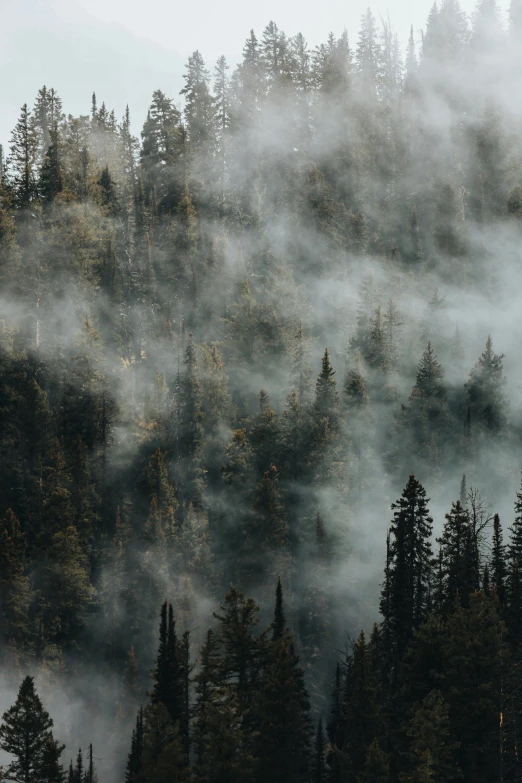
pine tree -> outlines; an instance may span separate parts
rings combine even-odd
[[[518,645],[522,638],[522,488],[517,493],[515,504],[515,519],[513,524],[509,529],[509,540],[507,548],[506,571],[506,619],[510,636],[514,643]]]
[[[41,759],[41,763],[38,780],[42,783],[64,783],[65,779],[65,773],[63,767],[60,763],[60,757],[66,745],[60,745],[54,738],[49,738],[46,742],[43,749]],[[90,778],[84,783],[91,783]]]
[[[245,598],[244,594],[232,586],[225,598],[225,603],[221,608],[221,613],[213,614],[219,624],[217,632],[223,652],[222,673],[223,683],[232,686],[237,693],[241,712],[249,708],[256,697],[258,684],[266,659],[266,635],[257,636],[254,631],[259,622],[259,608],[253,599]]]
[[[152,96],[152,102],[141,134],[142,144],[140,155],[147,198],[151,189],[157,189],[161,207],[170,207],[185,185],[183,178],[176,188],[176,178],[182,176],[179,167],[183,151],[183,132],[181,126],[181,116],[171,99],[157,89]]]
[[[37,151],[37,140],[30,112],[25,103],[21,110],[20,117],[12,133],[10,145],[9,170],[11,183],[13,188],[14,200],[17,207],[24,208],[36,199],[37,193],[35,164]]]
[[[216,110],[214,100],[210,93],[209,88],[210,75],[206,68],[201,54],[197,50],[189,56],[184,77],[185,84],[180,93],[185,96],[185,106],[184,113],[188,135],[191,146],[195,152],[203,152],[207,151],[212,141],[212,135]]]
[[[316,380],[315,397],[313,407],[316,423],[316,427],[320,426],[323,421],[326,428],[325,436],[327,440],[336,433],[339,423],[339,395],[337,389],[337,383],[334,377],[335,371],[331,364],[328,349],[325,349],[322,360],[322,364],[321,371]]]
[[[416,704],[407,734],[411,738],[408,753],[409,770],[400,775],[400,781],[432,781],[436,783],[449,783],[454,780],[460,779],[461,775],[456,763],[456,751],[459,746],[459,742],[451,742],[451,730],[448,705],[439,691],[433,690],[426,696],[421,705]]]
[[[241,579],[241,583],[254,587],[261,591],[262,598],[266,598],[270,588],[271,573],[279,573],[286,582],[290,576],[292,565],[290,550],[288,518],[279,483],[279,474],[273,465],[264,475],[256,489],[251,510],[245,522],[243,547],[237,574]]]
[[[429,342],[423,354],[418,367],[416,382],[417,387],[425,398],[441,398],[444,394],[444,388],[442,382],[443,374],[443,370],[432,348],[431,342]]]
[[[362,89],[370,90],[369,95],[375,95],[377,84],[378,65],[380,52],[379,51],[379,43],[377,39],[377,28],[376,21],[370,9],[368,9],[362,18],[358,41],[356,51],[356,61]]]
[[[315,740],[313,751],[312,770],[311,779],[312,783],[323,783],[326,779],[325,750],[325,740],[323,728],[322,719],[319,718]]]
[[[358,779],[358,783],[389,783],[390,777],[390,768],[389,757],[381,748],[376,740],[369,746],[362,774]]]
[[[503,388],[506,384],[506,380],[503,374],[503,354],[498,355],[493,352],[491,336],[488,336],[485,350],[470,373],[470,378],[466,385],[468,400],[474,420],[491,433],[502,431],[506,424],[507,412],[507,400]]]
[[[426,491],[417,479],[411,475],[400,499],[391,505],[395,515],[390,528],[390,541],[385,580],[381,594],[381,612],[384,618],[383,631],[393,661],[402,655],[414,629],[426,620],[430,608],[431,596],[431,558],[432,554],[430,541],[432,522],[427,505]]]
[[[466,606],[470,595],[479,587],[479,575],[477,570],[478,558],[475,539],[472,529],[469,512],[462,507],[460,501],[456,501],[452,506],[451,512],[445,515],[445,521],[441,538],[437,539],[440,546],[441,554],[441,562],[445,611],[452,608],[460,601]]]
[[[258,761],[256,780],[263,781],[269,779],[280,782],[291,780],[304,780],[309,770],[311,727],[309,715],[309,699],[304,680],[304,675],[294,651],[293,641],[288,631],[283,630],[282,636],[273,640],[268,663],[259,692],[259,733],[256,743],[256,754]],[[278,594],[277,601],[280,613],[282,606],[282,594]]]
[[[26,538],[21,529],[20,523],[12,510],[8,509],[4,518],[0,523],[0,637],[3,641],[14,640],[20,644],[26,640],[28,628],[28,613],[30,601],[30,588],[27,574],[26,551]]]
[[[261,475],[274,464],[278,464],[279,428],[277,415],[270,405],[270,400],[269,396],[265,390],[261,389],[259,396],[259,402],[260,412],[254,421],[250,437],[250,441],[254,450],[258,471]]]
[[[495,513],[493,521],[493,544],[490,568],[491,576],[491,584],[494,585],[501,607],[505,601],[506,579],[506,569],[505,548],[503,542],[502,530],[499,515]]]
[[[383,741],[384,724],[383,719],[383,694],[380,688],[380,675],[377,651],[374,638],[368,643],[363,630],[353,645],[352,653],[346,659],[344,687],[339,721],[335,740],[337,751],[340,755],[339,766],[356,781],[363,774],[367,753],[372,743],[376,739]]]
[[[179,396],[179,417],[176,447],[178,451],[177,455],[180,460],[182,473],[178,485],[181,491],[183,503],[188,505],[191,501],[195,508],[201,508],[204,488],[201,461],[203,435],[202,420],[203,416],[202,407],[201,391],[196,350],[192,334],[189,334],[187,346],[184,359],[185,371],[181,380]]]
[[[445,639],[444,695],[449,707],[451,731],[451,741],[458,743],[457,762],[462,772],[463,779],[486,783],[498,776],[502,761],[499,757],[499,713],[507,713],[507,694],[504,679],[509,667],[509,654],[505,644],[506,629],[499,616],[498,603],[479,591],[470,596],[468,609],[459,605],[448,621]]]
[[[272,640],[275,641],[282,638],[286,627],[286,622],[284,612],[281,580],[279,578],[276,591],[276,601],[272,626]]]
[[[344,401],[350,412],[359,413],[369,406],[369,397],[368,382],[362,371],[360,353],[356,351],[354,362],[348,372],[345,380],[343,389],[344,393]]]
[[[13,755],[14,759],[7,767],[7,779],[22,783],[40,783],[43,765],[49,761],[49,745],[54,743],[52,732],[53,721],[43,707],[42,703],[35,690],[33,677],[27,676],[20,686],[15,704],[3,714],[0,726],[0,748],[4,751]],[[54,747],[56,762],[63,749],[55,744]]]
[[[72,642],[84,627],[86,619],[86,612],[93,600],[95,592],[90,580],[90,571],[87,557],[82,549],[76,528],[71,525],[53,535],[41,571],[41,576],[39,602],[42,625],[51,640],[65,642]],[[47,601],[49,595],[54,597],[52,602]]]
[[[63,182],[61,152],[61,142],[59,135],[57,123],[55,123],[49,131],[49,143],[42,164],[38,189],[41,197],[44,202],[52,202],[57,195],[63,190]]]
[[[143,749],[143,741],[144,725],[143,708],[140,708],[137,715],[136,724],[132,734],[131,747],[128,757],[125,774],[125,783],[136,783],[139,779],[141,768]]]

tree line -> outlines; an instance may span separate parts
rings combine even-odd
[[[521,425],[517,361],[503,313],[517,289],[520,264],[522,127],[498,87],[516,78],[522,31],[520,2],[513,0],[507,30],[494,3],[482,0],[469,21],[454,0],[433,7],[420,41],[413,33],[404,54],[388,19],[379,24],[368,10],[354,44],[345,32],[310,50],[302,36],[287,37],[273,22],[245,42],[242,61],[232,72],[221,57],[212,78],[199,51],[187,60],[181,106],[157,89],[138,140],[127,109],[121,121],[95,94],[85,116],[66,115],[56,89],[42,86],[32,108],[24,104],[5,156],[0,152],[0,672],[6,694],[24,684],[8,727],[25,711],[41,715],[31,769],[3,773],[91,782],[86,741],[101,755],[99,777],[122,777],[126,763],[119,740],[135,731],[127,769],[128,783],[174,774],[203,781],[275,776],[321,781],[470,780],[517,779],[518,520],[505,550],[500,525],[484,498],[503,514],[518,478]],[[64,730],[68,748],[83,745],[69,772],[34,688],[57,717],[61,686],[86,709]],[[432,523],[422,486],[412,478],[399,499],[385,547],[386,508],[411,473],[428,485],[437,508],[461,489],[442,530],[437,556],[431,550]],[[345,637],[381,615],[373,634],[351,643],[330,686]],[[6,728],[1,743],[16,749],[18,729]],[[382,554],[387,556],[381,598],[377,587]],[[156,646],[157,613],[164,600],[159,650]],[[277,579],[279,613],[273,615]]]

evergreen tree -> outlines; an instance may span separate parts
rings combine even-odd
[[[30,588],[27,574],[26,551],[26,538],[21,529],[19,521],[11,509],[8,509],[4,518],[0,525],[0,635],[4,642],[15,640],[19,643],[23,643],[27,639],[28,623],[28,614],[30,599]]]
[[[256,744],[256,754],[258,761],[256,780],[262,781],[270,778],[281,782],[289,780],[306,781],[309,770],[311,728],[309,714],[309,700],[304,681],[304,675],[294,651],[292,639],[288,631],[283,631],[281,637],[275,637],[259,695],[259,733]],[[276,613],[281,613],[282,596],[278,591]]]
[[[470,378],[466,385],[469,403],[474,420],[492,434],[498,432],[505,428],[507,412],[507,401],[503,388],[506,382],[503,372],[503,354],[498,355],[493,352],[491,336],[487,341],[485,350],[470,373]]]
[[[359,779],[360,783],[389,783],[390,777],[390,766],[387,754],[381,748],[376,740],[369,746],[362,775]]]
[[[461,775],[456,764],[456,751],[459,743],[451,742],[451,730],[448,705],[439,691],[433,690],[425,698],[421,704],[416,705],[407,734],[410,738],[410,745],[408,753],[409,771],[400,774],[400,781],[433,781],[437,783],[448,783],[453,780],[461,779]]]
[[[422,395],[427,398],[441,398],[444,394],[444,388],[442,384],[443,371],[432,348],[431,342],[429,342],[423,354],[417,371],[416,384]]]
[[[417,479],[411,475],[400,499],[391,505],[395,515],[390,528],[390,540],[385,579],[381,595],[381,612],[384,618],[383,629],[386,644],[393,661],[402,655],[414,629],[426,620],[431,605],[431,548],[430,539],[432,528],[432,521],[427,506],[426,491]]]
[[[210,75],[206,68],[201,54],[197,50],[189,56],[184,77],[185,83],[180,93],[185,96],[185,105],[184,114],[189,138],[192,148],[197,152],[203,152],[207,150],[212,141],[212,133],[214,125],[215,111],[215,104],[209,90]]]
[[[125,783],[135,783],[139,779],[139,775],[141,768],[143,749],[143,739],[144,725],[143,710],[141,707],[137,714],[136,725],[132,732],[131,748],[128,757],[125,774]]]
[[[495,513],[493,521],[493,543],[490,570],[491,572],[491,584],[494,585],[501,607],[505,600],[506,565],[505,554],[502,531],[499,515]]]
[[[522,638],[522,489],[517,492],[515,504],[515,519],[513,524],[509,529],[509,540],[507,548],[506,571],[506,618],[510,636],[517,646]]]
[[[10,145],[9,170],[16,207],[21,208],[27,207],[37,196],[36,174],[35,165],[37,150],[37,140],[30,112],[25,103],[21,110],[20,117],[12,133]]]
[[[478,555],[476,548],[476,542],[472,529],[469,512],[462,507],[460,501],[456,501],[452,506],[451,512],[445,515],[445,520],[442,535],[438,540],[441,553],[441,563],[445,609],[452,608],[461,601],[466,606],[470,595],[479,588]]]
[[[14,756],[7,768],[7,779],[21,783],[41,783],[43,768],[49,764],[49,746],[53,745],[56,764],[63,749],[55,744],[52,733],[53,721],[43,707],[42,703],[35,690],[33,678],[27,676],[20,686],[15,704],[3,714],[0,726],[0,749]]]
[[[56,122],[49,132],[49,144],[42,165],[40,174],[39,189],[40,195],[44,202],[51,202],[63,189],[63,181],[60,142],[57,124]]]
[[[315,783],[323,783],[326,779],[325,752],[325,739],[323,729],[322,719],[319,718],[315,740],[313,751],[312,770],[311,780]]]

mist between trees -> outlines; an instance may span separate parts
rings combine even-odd
[[[93,743],[100,782],[126,778],[128,783],[180,779],[208,781],[277,780],[392,781],[521,779],[516,754],[520,547],[520,507],[513,513],[521,466],[522,119],[519,102],[522,67],[522,2],[513,0],[507,29],[493,1],[482,0],[469,20],[454,0],[442,0],[402,53],[391,22],[364,15],[359,32],[336,34],[311,51],[301,35],[289,38],[271,21],[258,39],[252,30],[234,72],[221,57],[211,75],[198,51],[188,57],[182,107],[157,89],[139,140],[133,136],[129,109],[120,122],[96,93],[86,116],[66,115],[56,89],[42,87],[31,110],[25,103],[0,166],[0,613],[2,710],[11,706],[26,675],[55,722],[55,752],[65,743],[67,760]],[[246,667],[236,671],[242,634],[227,636],[223,618],[245,611]],[[286,693],[297,722],[284,730],[274,686]],[[157,644],[160,606],[173,633],[170,656]],[[273,612],[277,581],[286,619],[275,637]],[[498,707],[510,694],[510,716],[499,730]],[[468,666],[480,687],[459,684]],[[151,745],[155,725],[170,751]],[[158,665],[164,653],[168,672],[160,687]],[[370,641],[357,635],[378,620]],[[458,665],[455,649],[468,650],[470,658]],[[440,653],[437,666],[427,658],[430,646]],[[501,529],[513,528],[505,553]]]

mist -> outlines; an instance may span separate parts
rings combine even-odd
[[[117,74],[129,105],[121,119],[106,102],[101,75],[91,98],[76,115],[50,85],[15,99],[24,107],[0,156],[0,515],[5,577],[0,576],[0,714],[14,702],[21,679],[29,674],[54,722],[65,765],[92,742],[99,781],[124,779],[138,708],[159,703],[158,625],[162,603],[171,605],[178,636],[190,631],[190,703],[200,705],[201,650],[209,627],[222,634],[224,599],[233,584],[259,606],[260,629],[272,627],[276,584],[282,584],[286,621],[310,697],[310,717],[327,723],[336,664],[342,660],[350,677],[352,640],[378,622],[387,634],[386,567],[396,502],[413,474],[425,490],[432,524],[430,588],[436,594],[436,557],[445,551],[446,516],[459,498],[476,546],[476,595],[489,591],[495,513],[508,540],[521,473],[522,389],[520,294],[522,287],[522,5],[513,0],[507,19],[491,0],[484,0],[467,16],[454,0],[445,0],[430,12],[421,36],[413,26],[407,46],[393,19],[365,13],[358,29],[339,30],[322,44],[309,46],[302,35],[286,35],[274,22],[246,37],[241,56],[219,59],[212,72],[196,50],[176,75],[181,94],[154,92],[141,132],[132,112],[134,90],[140,116],[143,82]],[[202,781],[202,751],[194,748],[202,724],[192,715],[171,723],[171,761]],[[327,774],[333,776],[336,739],[328,728]],[[147,81],[156,76],[153,44],[147,44]],[[307,780],[305,773],[293,770],[291,780]],[[387,695],[397,686],[390,674]]]

